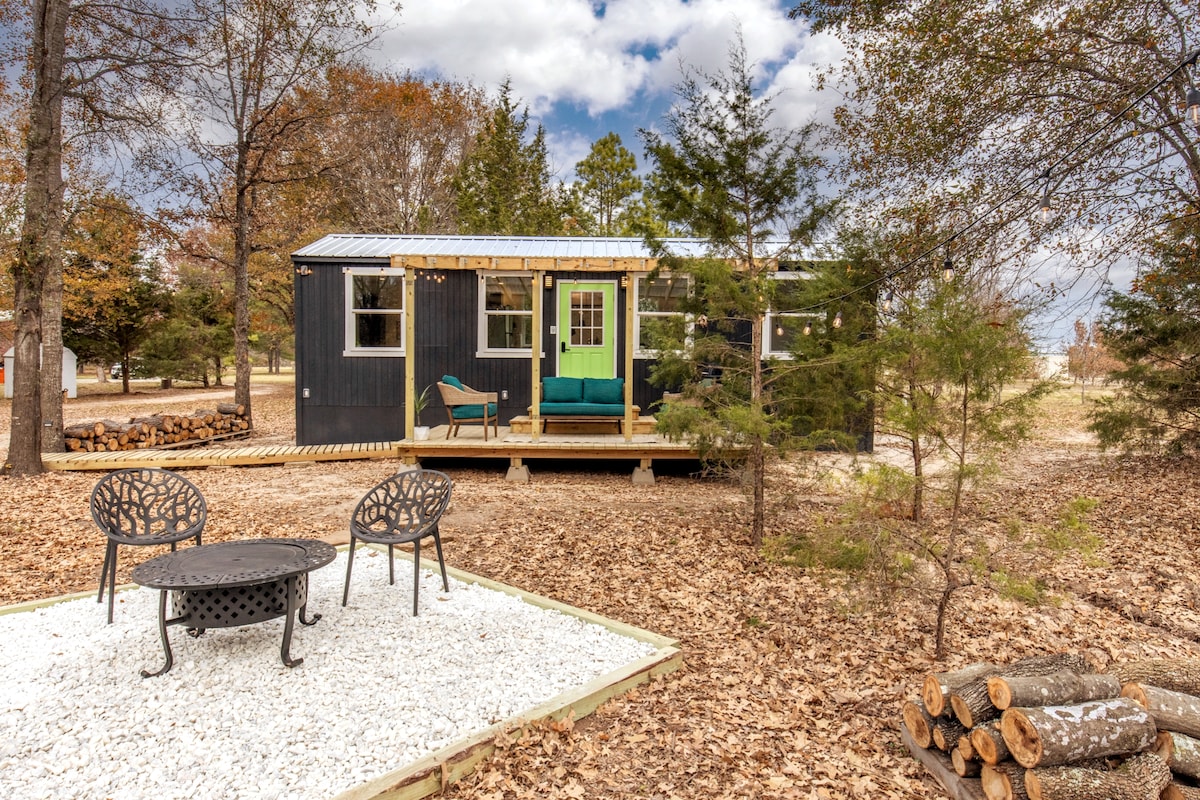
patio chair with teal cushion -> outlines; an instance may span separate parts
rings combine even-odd
[[[449,425],[446,438],[449,439],[451,435],[457,436],[460,424],[478,422],[483,424],[484,440],[488,439],[489,424],[498,437],[498,394],[494,392],[480,392],[465,385],[454,376],[444,375],[437,385],[448,414]]]

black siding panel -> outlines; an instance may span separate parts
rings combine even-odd
[[[344,292],[343,263],[311,262],[309,276],[296,275],[296,333],[297,441],[298,445],[392,440],[403,437],[405,358],[344,357]],[[435,384],[445,374],[454,375],[467,385],[482,391],[508,392],[508,399],[499,401],[499,415],[502,425],[515,416],[526,414],[531,403],[531,371],[528,357],[476,358],[478,329],[478,278],[474,271],[417,270],[415,289],[415,342],[408,343],[408,351],[416,361],[416,387],[430,387],[431,403],[420,421],[433,426],[447,421]],[[542,375],[554,375],[556,336],[550,335],[550,326],[556,324],[555,290],[542,287],[544,315]],[[648,414],[663,392],[645,382],[650,362],[638,359],[634,363],[634,401]],[[557,273],[555,283],[577,277],[581,280],[620,280],[617,273]],[[625,290],[618,288],[617,330],[619,354],[623,352]],[[624,372],[623,354],[618,356],[617,375]],[[378,260],[354,263],[363,266],[387,264]]]

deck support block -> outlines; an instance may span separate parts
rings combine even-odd
[[[654,475],[651,466],[651,459],[641,459],[638,467],[634,469],[632,476],[632,481],[633,485],[654,485],[655,481]]]
[[[522,464],[522,459],[518,457],[510,458],[510,464],[506,476],[507,481],[523,483],[530,483],[530,475],[528,467]]]

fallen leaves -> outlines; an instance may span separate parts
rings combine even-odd
[[[589,798],[942,798],[941,791],[899,744],[894,712],[908,689],[932,670],[978,661],[1011,661],[1034,653],[1098,646],[1121,658],[1200,653],[1195,575],[1200,513],[1200,469],[1188,460],[1112,458],[1050,435],[1008,461],[1005,481],[972,499],[973,526],[980,535],[1003,536],[1010,520],[1021,526],[1053,525],[1064,505],[1079,496],[1099,501],[1088,523],[1104,545],[1094,557],[1017,553],[1057,594],[1055,603],[1034,609],[972,587],[962,590],[952,614],[949,663],[935,665],[930,656],[931,608],[922,604],[886,607],[853,603],[841,576],[788,569],[761,559],[747,547],[742,496],[732,486],[659,468],[655,486],[633,487],[624,464],[532,464],[533,482],[508,484],[497,466],[448,462],[457,487],[442,527],[447,560],[454,566],[681,640],[685,666],[606,703],[587,719],[541,723],[497,738],[497,751],[474,774],[444,790],[450,799]],[[206,542],[257,536],[343,536],[351,509],[364,490],[401,466],[396,462],[344,462],[299,466],[212,469],[188,473],[210,502]],[[96,588],[104,545],[86,509],[95,474],[54,472],[28,481],[2,479],[0,604]],[[256,437],[290,442],[294,401],[287,386],[255,398]],[[771,508],[773,530],[797,529],[829,505],[832,485],[823,482],[819,492],[798,489]],[[119,580],[151,554],[122,549]],[[119,406],[98,415],[120,416]]]

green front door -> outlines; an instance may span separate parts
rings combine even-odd
[[[570,377],[611,378],[615,376],[615,340],[616,322],[615,301],[616,291],[614,282],[585,282],[576,283],[564,281],[559,284],[558,337],[558,376]]]

